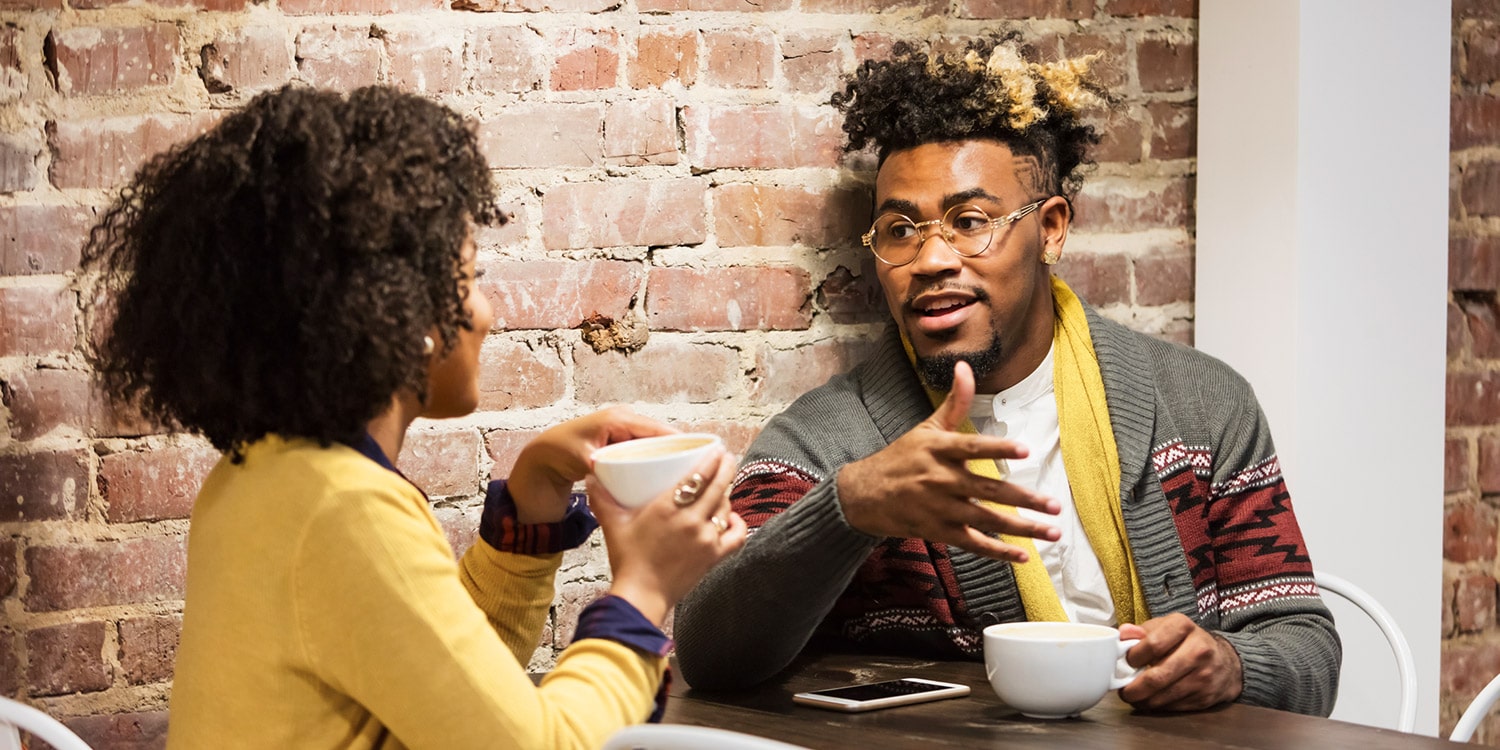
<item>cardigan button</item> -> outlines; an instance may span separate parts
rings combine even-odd
[[[998,614],[991,612],[983,612],[977,619],[981,627],[997,624],[1001,622],[1001,618]]]

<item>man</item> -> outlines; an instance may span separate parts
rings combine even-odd
[[[890,60],[864,63],[833,102],[844,111],[849,152],[873,145],[879,155],[873,227],[861,240],[872,252],[894,327],[872,358],[803,397],[769,423],[745,457],[731,497],[753,532],[743,550],[719,566],[678,608],[674,627],[682,676],[697,688],[727,688],[760,682],[784,668],[808,644],[946,658],[982,658],[982,628],[1015,620],[1066,620],[1118,625],[1123,638],[1141,638],[1126,659],[1144,672],[1120,696],[1144,710],[1196,710],[1234,700],[1326,716],[1336,694],[1341,645],[1321,601],[1264,418],[1248,384],[1225,365],[1199,352],[1132,332],[1084,305],[1049,269],[1061,257],[1072,217],[1070,200],[1097,134],[1082,118],[1108,97],[1089,77],[1089,58],[1043,65],[1024,60],[1012,39],[977,41],[959,53],[934,58],[901,44]]]

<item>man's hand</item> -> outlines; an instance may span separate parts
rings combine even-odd
[[[965,418],[974,394],[974,379],[967,363],[959,362],[955,367],[954,388],[932,416],[882,450],[862,460],[845,465],[837,475],[837,488],[844,515],[852,527],[871,535],[886,537],[912,537],[953,545],[987,557],[1025,563],[1026,555],[1021,549],[988,536],[990,532],[1055,540],[1061,535],[1057,528],[971,502],[974,498],[1056,514],[1060,504],[1013,484],[973,474],[965,465],[966,460],[1024,458],[1028,450],[1014,441],[988,436],[963,434],[955,431]]]
[[[1238,654],[1229,642],[1211,634],[1179,612],[1136,625],[1126,624],[1119,628],[1122,639],[1141,639],[1126,654],[1127,663],[1141,670],[1132,683],[1119,691],[1120,698],[1139,709],[1173,711],[1200,710],[1237,699],[1241,693],[1243,684],[1242,667]]]

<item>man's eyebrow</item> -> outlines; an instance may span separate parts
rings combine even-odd
[[[891,212],[904,214],[910,217],[918,213],[918,207],[914,203],[902,199],[888,198],[876,207],[876,213],[879,214]]]
[[[976,187],[967,190],[955,193],[949,194],[944,198],[944,205],[949,206],[972,201],[973,199],[982,198],[998,203],[1002,202],[1000,198],[981,187]]]

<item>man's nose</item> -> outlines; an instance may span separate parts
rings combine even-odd
[[[962,259],[953,252],[944,236],[945,228],[941,223],[918,228],[921,233],[916,255],[911,264],[913,273],[920,275],[931,275],[954,271],[961,265]]]

